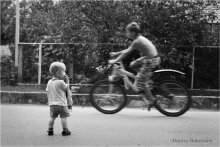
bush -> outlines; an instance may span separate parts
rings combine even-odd
[[[11,60],[11,56],[2,56],[1,59],[1,85],[13,85],[13,86],[15,85],[17,80],[16,69],[14,65],[14,63],[12,59]]]

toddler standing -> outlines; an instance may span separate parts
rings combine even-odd
[[[53,127],[55,120],[58,116],[59,115],[61,119],[61,123],[63,128],[62,135],[65,136],[70,135],[71,133],[68,129],[67,121],[67,117],[71,116],[70,115],[69,112],[68,107],[70,108],[72,105],[72,101],[71,97],[68,97],[66,93],[69,92],[69,79],[65,72],[66,71],[66,67],[64,63],[58,62],[53,62],[50,66],[49,70],[53,77],[53,78],[48,81],[46,91],[47,91],[48,103],[50,107],[50,116],[49,125],[48,135],[52,135],[54,134],[53,129]]]

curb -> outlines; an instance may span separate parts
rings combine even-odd
[[[1,103],[24,104],[48,104],[47,99],[47,93],[45,92],[31,92],[5,91],[0,91],[1,99]],[[193,99],[191,108],[200,109],[206,109],[215,110],[219,110],[219,105],[220,97],[218,96],[192,96],[192,100]],[[72,97],[73,101],[73,105],[90,105],[89,98],[89,94],[83,94],[73,93]],[[139,99],[133,97],[137,97],[139,96],[132,95],[128,95],[128,103],[127,107],[131,107],[136,108],[145,106],[144,105],[144,103]]]

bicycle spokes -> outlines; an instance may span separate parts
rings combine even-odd
[[[188,108],[188,106],[190,102],[188,91],[181,85],[177,82],[171,81],[166,81],[158,86],[157,89],[155,96],[158,100],[157,102],[158,110],[167,115],[172,116],[178,115],[185,112]]]
[[[113,96],[109,93],[107,94],[106,94],[102,96],[95,95],[96,97],[95,101],[97,101],[95,102],[101,106],[111,106],[109,105],[117,106],[118,104],[119,102],[120,104],[120,96],[118,95]]]
[[[101,83],[97,85],[94,89],[92,94],[93,104],[97,106],[101,110],[110,112],[116,110],[121,107],[125,100],[124,99],[124,93],[123,93],[121,88],[117,85],[110,82],[106,83]]]

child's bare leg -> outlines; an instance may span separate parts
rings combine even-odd
[[[56,118],[50,118],[48,125],[48,132],[47,130],[48,134],[49,135],[53,135],[53,129],[54,123]]]
[[[49,129],[53,128],[54,124],[56,118],[50,118],[49,123],[48,122]]]
[[[67,122],[67,118],[61,118],[61,121],[63,129],[62,135],[66,136],[71,134],[71,133],[68,129]]]
[[[67,118],[61,118],[61,121],[63,129],[68,129],[67,122]]]

